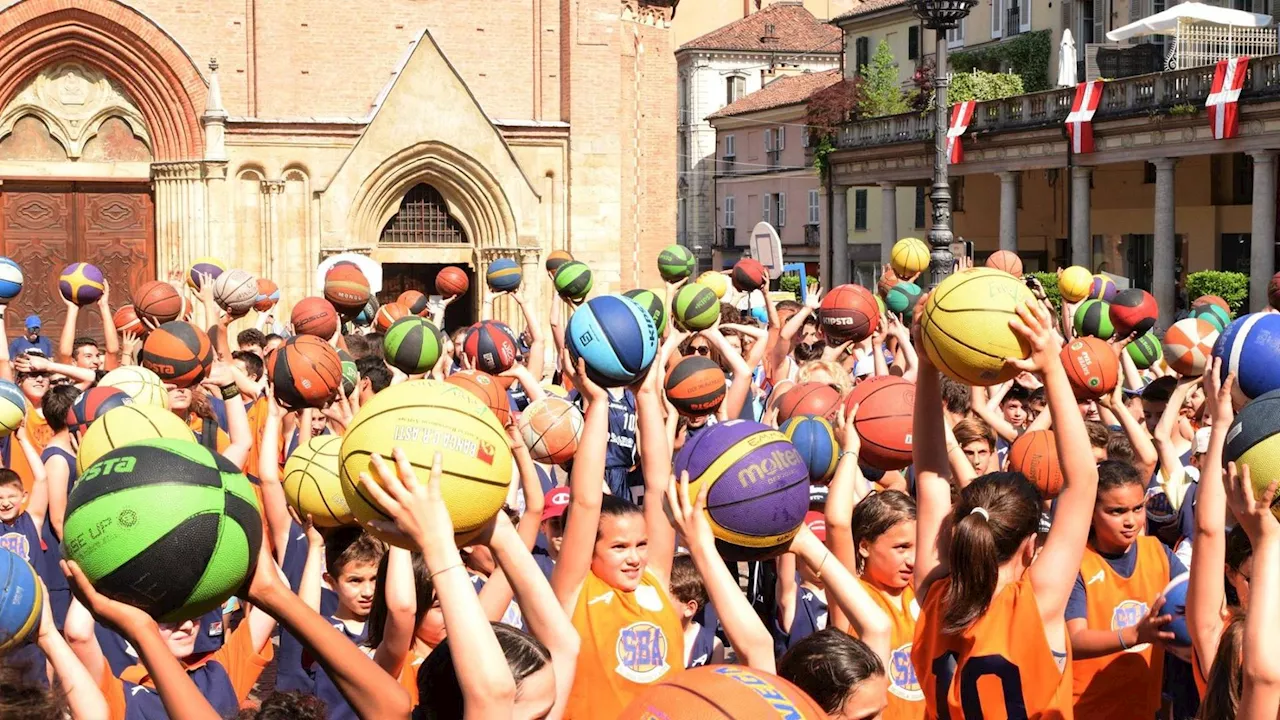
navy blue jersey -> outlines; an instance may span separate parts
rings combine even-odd
[[[126,669],[139,663],[137,652],[125,638],[98,623],[95,627],[95,634],[112,675],[119,677]],[[222,608],[218,607],[201,617],[193,652],[193,656],[214,652],[222,647],[225,635]]]
[[[277,672],[276,689],[280,691],[298,691],[308,693],[313,692],[314,676],[305,670],[302,659],[303,651],[301,643],[285,629],[281,628],[279,647],[277,653]],[[288,581],[293,592],[298,592],[308,552],[308,547],[304,530],[296,523],[291,522],[288,541],[281,569]],[[320,614],[329,618],[338,611],[337,595],[332,590],[322,587]]]
[[[709,663],[713,654],[715,641],[719,627],[718,615],[712,604],[708,603],[699,610],[700,618],[694,619],[700,623],[699,630],[688,653],[688,668],[699,667]]]
[[[781,655],[806,637],[826,627],[828,614],[826,601],[812,590],[798,584],[796,590],[795,613],[789,633],[785,633],[776,619],[774,624],[776,633],[775,648],[777,654]],[[797,584],[801,580],[797,572]]]
[[[313,678],[312,693],[325,703],[327,720],[358,720],[358,717],[325,670],[303,651],[303,663],[307,673]],[[326,618],[332,625],[358,646],[367,640],[368,630],[367,623],[361,632],[354,633],[348,629],[345,623],[330,616]]]
[[[60,567],[61,553],[60,545],[47,516],[39,533],[30,515],[24,511],[11,523],[0,522],[0,546],[12,552],[30,563],[49,591],[49,598],[56,625],[61,630],[71,598],[68,582]]]
[[[611,390],[609,394],[609,430],[605,468],[622,468],[629,469],[636,464],[637,450],[637,429],[636,400],[634,394],[628,389],[623,389],[620,397]],[[570,400],[578,405],[580,409],[585,409],[585,404],[576,390],[570,393]]]
[[[76,455],[61,448],[53,446],[49,446],[40,454],[42,464],[47,464],[51,457],[61,457],[66,463],[68,468],[68,480],[67,487],[68,495],[78,479],[78,474],[76,460]]]

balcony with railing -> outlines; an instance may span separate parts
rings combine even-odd
[[[736,228],[726,227],[722,227],[720,230],[719,242],[718,246],[724,248],[731,248],[735,247],[736,233]]]
[[[804,245],[811,247],[817,247],[820,243],[820,234],[819,225],[815,224],[808,224],[804,226]]]
[[[1014,5],[1006,9],[1006,14],[1004,30],[1004,35],[1008,37],[1021,34],[1023,31],[1020,14],[1020,6]],[[1030,2],[1030,0],[1022,0],[1025,2]]]
[[[1094,122],[1167,113],[1175,107],[1191,106],[1201,110],[1211,91],[1215,67],[1208,65],[1188,69],[1141,75],[1105,82],[1102,95]],[[1069,87],[977,103],[967,134],[1034,130],[1063,124],[1071,109],[1076,89]],[[914,112],[852,122],[841,127],[835,142],[839,151],[897,144],[929,141],[933,138],[934,119],[932,114]],[[1240,97],[1241,104],[1280,99],[1280,54],[1250,59],[1247,76]]]

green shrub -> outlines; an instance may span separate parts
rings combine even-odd
[[[1056,272],[1034,272],[1029,274],[1038,279],[1045,291],[1046,296],[1053,305],[1057,312],[1061,312],[1061,297],[1058,285],[1058,277]]]
[[[800,287],[800,279],[798,274],[788,273],[780,276],[778,280],[778,291],[789,292],[798,295]]]
[[[1025,92],[1032,93],[1050,89],[1052,85],[1049,78],[1052,40],[1049,29],[1021,34],[1011,39],[981,47],[951,53],[950,66],[956,74],[976,69],[991,72],[1001,72],[1007,70],[1022,77]]]
[[[1009,73],[993,73],[979,70],[966,73],[957,73],[952,78],[947,100],[951,104],[970,100],[987,101],[1020,95],[1024,93],[1023,81],[1021,76]]]
[[[1249,276],[1243,273],[1208,270],[1188,274],[1186,282],[1187,297],[1191,301],[1205,295],[1216,295],[1227,301],[1235,315],[1246,312],[1249,292]]]
[[[898,64],[887,41],[882,38],[868,64],[859,68],[863,93],[858,110],[860,114],[866,117],[878,117],[908,112],[909,107],[898,78]]]

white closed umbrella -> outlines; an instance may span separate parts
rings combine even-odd
[[[1077,66],[1077,60],[1075,42],[1069,29],[1064,29],[1060,45],[1057,86],[1062,87],[1071,87],[1077,84],[1076,70]]]

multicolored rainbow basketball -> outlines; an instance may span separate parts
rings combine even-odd
[[[1221,359],[1221,372],[1224,379],[1227,373],[1235,373],[1236,381],[1233,390],[1237,406],[1243,405],[1244,401],[1259,397],[1274,390],[1280,389],[1280,314],[1270,313],[1251,313],[1238,318],[1220,334],[1214,346],[1213,355]]]
[[[1125,347],[1128,355],[1138,369],[1145,370],[1159,361],[1163,357],[1162,342],[1155,334],[1153,330],[1148,332],[1136,338]]]
[[[670,283],[678,282],[692,275],[696,266],[696,257],[683,245],[674,244],[663,249],[659,254],[657,260],[659,272],[664,281]]]
[[[147,405],[167,411],[169,406],[168,393],[159,377],[152,371],[140,366],[123,366],[110,371],[97,383],[98,387],[117,387],[133,398],[135,404]]]
[[[0,256],[0,304],[6,304],[18,296],[22,290],[24,281],[22,270],[18,264],[10,258]]]
[[[1058,278],[1058,286],[1061,297],[1068,302],[1074,303],[1082,301],[1089,296],[1095,278],[1085,267],[1074,265],[1062,271]]]
[[[112,409],[101,416],[83,433],[78,447],[77,460],[77,471],[83,473],[103,456],[115,449],[144,440],[163,438],[195,442],[195,436],[188,424],[167,409],[136,403]]]
[[[714,290],[699,281],[682,286],[672,300],[672,313],[679,325],[689,331],[694,332],[711,328],[720,318],[720,301]]]
[[[779,552],[794,536],[808,511],[809,471],[800,452],[782,433],[763,424],[745,420],[730,420],[705,429],[685,444],[675,458],[675,476],[688,472],[690,497],[696,497],[703,483],[710,483],[706,511],[715,537],[733,547],[725,557],[760,559]]]
[[[650,314],[629,298],[621,295],[606,295],[590,300],[570,317],[565,331],[567,348],[574,361],[581,357],[585,362],[586,370],[593,381],[605,387],[619,387],[634,382],[646,372],[656,356],[658,347],[658,333]]]
[[[839,457],[839,447],[836,441],[831,423],[824,416],[802,415],[789,418],[779,429],[796,448],[805,462],[811,482],[819,483],[826,482],[834,473]]]
[[[342,435],[319,435],[311,438],[293,452],[285,463],[282,484],[286,499],[303,520],[309,515],[318,527],[333,527],[354,524],[355,518],[347,504],[342,488],[338,470],[339,453]]]
[[[66,424],[71,432],[77,434],[83,431],[99,417],[117,407],[134,404],[133,398],[119,388],[94,386],[81,393],[71,408],[67,412]]]
[[[1088,296],[1089,299],[1101,300],[1110,303],[1119,291],[1118,287],[1110,277],[1099,274],[1093,276]]]
[[[69,264],[63,271],[59,278],[59,291],[63,298],[79,306],[89,305],[97,301],[102,295],[104,288],[104,277],[100,269],[93,265],[81,262]]]
[[[4,545],[0,545],[0,656],[22,645],[36,634],[39,627],[46,599],[42,583],[31,565]],[[25,544],[27,539],[23,534],[12,535]]]
[[[226,269],[225,265],[218,259],[210,257],[201,257],[193,261],[186,274],[186,285],[193,290],[198,291],[202,280],[201,275],[210,275],[210,281],[216,280]]]
[[[593,280],[591,269],[584,263],[570,260],[561,265],[555,272],[553,284],[560,297],[573,303],[580,303],[586,298],[592,288]]]
[[[656,291],[644,289],[634,289],[624,293],[624,296],[630,298],[649,313],[653,319],[659,335],[664,334],[667,324],[667,314],[663,299],[666,294],[661,291]]]
[[[928,245],[918,238],[909,237],[900,239],[892,248],[890,259],[891,266],[895,273],[903,278],[909,278],[928,269],[930,261],[930,250]]]
[[[1231,316],[1230,312],[1218,306],[1211,303],[1204,303],[1191,309],[1188,317],[1201,319],[1213,325],[1218,332],[1224,331],[1231,322]]]
[[[1085,335],[1108,341],[1115,333],[1115,329],[1112,323],[1109,302],[1097,299],[1089,299],[1079,305],[1076,310],[1073,320],[1074,330],[1077,336]]]
[[[583,415],[576,405],[563,398],[551,395],[530,404],[520,416],[519,429],[533,459],[544,464],[559,465],[571,459],[576,452],[584,421]]]
[[[387,363],[409,375],[418,375],[428,372],[439,360],[443,346],[443,336],[435,325],[420,317],[410,315],[395,321],[387,330],[383,340],[384,354]]]
[[[522,278],[522,272],[518,264],[512,258],[498,258],[489,264],[486,274],[486,281],[491,289],[497,292],[510,292],[519,288]]]
[[[1002,271],[986,268],[975,268],[950,275],[930,294],[923,311],[922,324],[924,349],[935,366],[955,380],[972,385],[992,385],[1009,380],[1020,371],[1005,362],[1009,358],[1026,358],[1031,350],[1024,340],[1010,329],[1009,324],[1019,307],[1036,302],[1035,297],[1022,281]]]
[[[16,430],[25,418],[27,405],[25,397],[18,386],[12,382],[5,380],[0,380],[0,437],[6,437]]]

